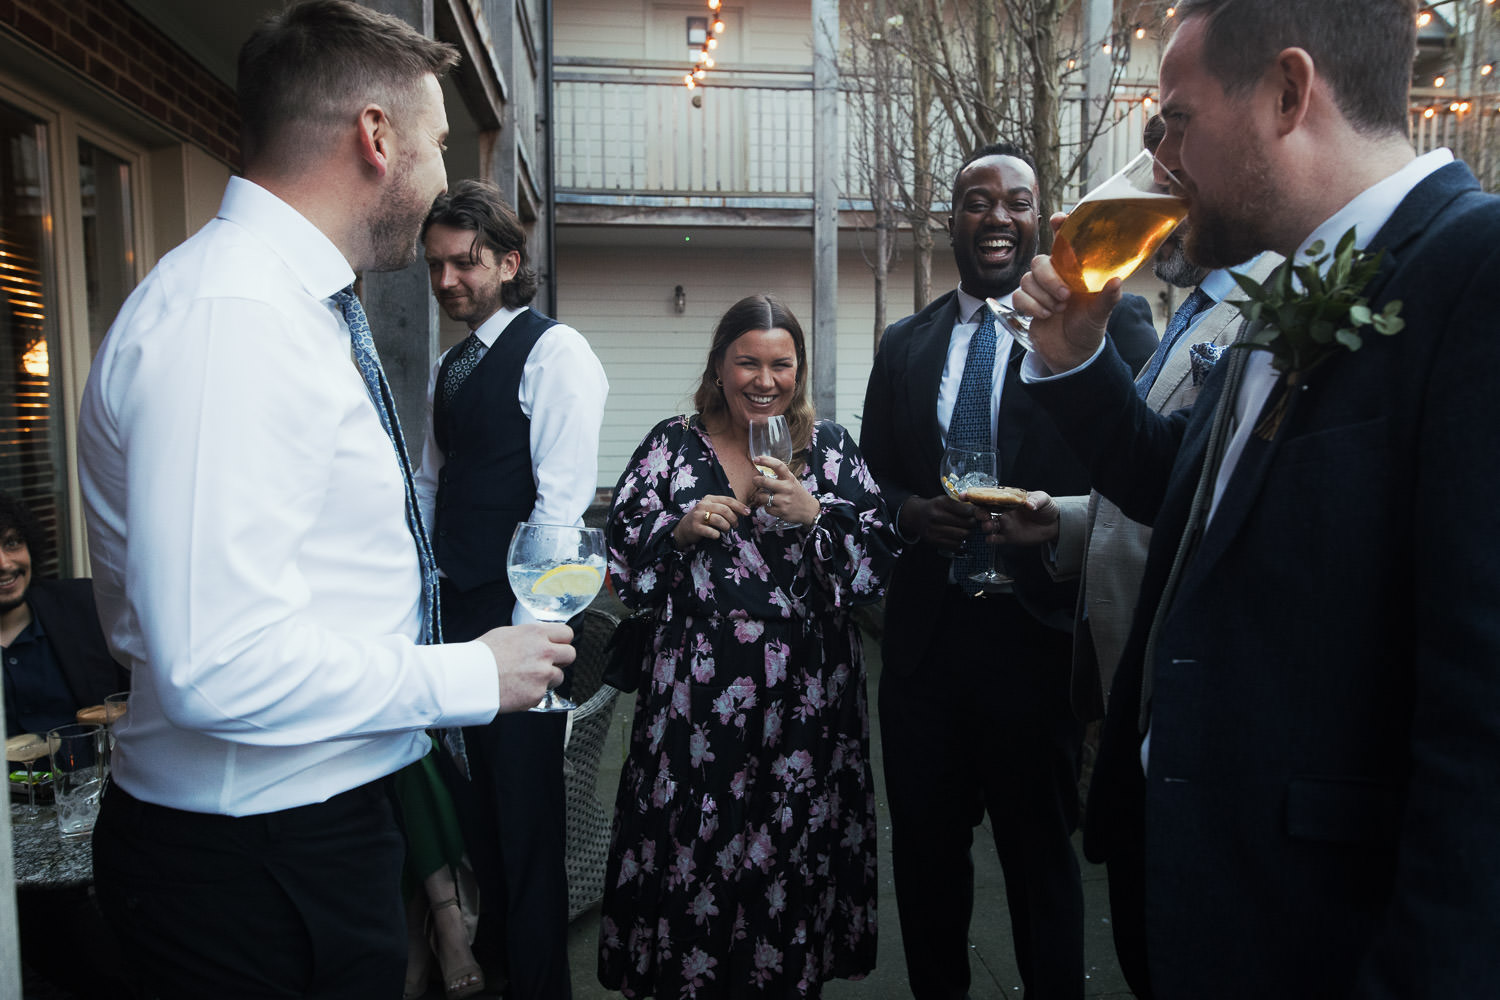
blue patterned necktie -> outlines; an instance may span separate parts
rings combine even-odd
[[[1172,316],[1156,351],[1135,381],[1135,387],[1140,398],[1145,399],[1160,373],[1167,359],[1188,329],[1195,316],[1205,308],[1213,304],[1214,300],[1197,286]]]
[[[969,342],[963,374],[948,430],[947,441],[950,446],[980,451],[993,451],[991,405],[997,340],[994,311],[982,305],[980,324]],[[992,557],[983,532],[976,527],[967,540],[962,554],[954,561],[954,579],[963,584],[971,574],[989,569]]]
[[[461,345],[453,363],[448,368],[442,389],[442,398],[444,403],[450,403],[459,388],[476,367],[480,359],[480,352],[484,346],[483,341],[472,331]]]
[[[339,307],[350,332],[354,360],[363,378],[380,420],[394,447],[404,480],[406,521],[418,549],[422,581],[422,620],[420,644],[433,644],[441,642],[437,571],[428,536],[423,526],[415,489],[413,473],[404,442],[391,390],[382,368],[365,313],[351,286],[333,295],[332,299]]]

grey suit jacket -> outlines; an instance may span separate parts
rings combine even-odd
[[[1074,711],[1082,721],[1102,718],[1109,689],[1132,625],[1152,529],[1125,516],[1116,505],[1095,491],[1089,495],[1057,498],[1061,513],[1053,574],[1059,580],[1082,576],[1075,618],[1071,694]],[[1243,320],[1233,303],[1245,299],[1238,286],[1209,311],[1168,359],[1147,395],[1146,402],[1156,412],[1167,413],[1192,405],[1199,392],[1191,377],[1189,346],[1209,342],[1225,347],[1234,340]],[[1266,252],[1246,274],[1255,281],[1263,281],[1283,258]]]

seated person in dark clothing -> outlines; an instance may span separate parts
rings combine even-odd
[[[74,722],[77,709],[102,703],[108,695],[129,688],[129,674],[110,657],[98,620],[89,579],[39,581],[33,578],[33,564],[41,562],[45,541],[32,513],[14,497],[0,491],[0,644],[2,648],[6,737],[22,733],[46,734],[51,729]]]
[[[98,620],[90,580],[34,580],[33,567],[45,561],[45,539],[31,511],[11,495],[0,491],[0,648],[3,665],[6,736],[22,733],[46,734],[49,730],[73,722],[77,709],[102,704],[107,695],[129,689],[129,674],[111,658]],[[17,897],[26,996],[37,990],[65,988],[87,996],[125,995],[112,970],[119,967],[116,945],[100,917],[88,886],[57,889],[27,889]],[[55,931],[61,925],[95,943],[83,959],[59,946]]]

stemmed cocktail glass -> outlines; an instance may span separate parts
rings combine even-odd
[[[605,546],[602,532],[592,528],[523,522],[516,527],[507,554],[507,575],[517,600],[539,621],[565,622],[581,612],[595,597],[602,583],[605,569]],[[577,708],[575,704],[550,690],[532,711],[567,711]]]

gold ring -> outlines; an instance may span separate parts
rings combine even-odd
[[[710,511],[705,510],[704,512],[703,519],[705,524],[709,523],[712,515]]]

